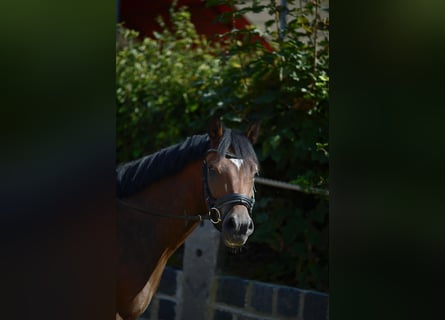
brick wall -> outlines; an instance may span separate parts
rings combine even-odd
[[[328,294],[307,290],[303,290],[296,288],[265,283],[228,276],[215,276],[209,289],[208,300],[202,302],[209,320],[245,320],[272,319],[319,320],[329,320],[328,311],[329,298]],[[160,287],[151,304],[140,319],[161,320],[181,320],[183,275],[182,271],[166,267],[162,277]]]
[[[214,279],[210,297],[210,306],[211,310],[209,319],[218,320],[235,320],[276,319],[321,320],[328,320],[328,295],[323,293],[276,285],[243,279],[235,277],[219,276]]]

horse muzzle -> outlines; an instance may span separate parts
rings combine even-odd
[[[211,221],[218,230],[221,231],[225,245],[232,248],[241,247],[246,242],[248,237],[253,233],[254,227],[253,221],[250,215],[254,204],[254,199],[241,194],[234,193],[226,195],[216,200],[209,213]]]
[[[235,248],[243,246],[246,242],[249,236],[253,233],[254,229],[254,225],[253,221],[249,215],[243,207],[239,206],[235,206],[227,214],[222,222],[222,228],[221,232],[224,243],[227,247]]]

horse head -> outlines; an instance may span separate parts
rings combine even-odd
[[[212,221],[217,229],[221,231],[224,244],[229,247],[236,248],[243,246],[254,230],[254,225],[251,214],[254,204],[254,177],[258,174],[259,164],[252,145],[256,141],[259,130],[259,124],[255,123],[244,133],[230,129],[226,129],[218,118],[213,118],[210,123],[208,129],[211,147],[207,153],[203,164],[204,192]]]

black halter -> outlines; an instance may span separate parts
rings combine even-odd
[[[242,205],[246,207],[250,216],[252,213],[253,207],[255,203],[254,192],[252,197],[237,193],[228,194],[223,196],[219,198],[214,198],[209,187],[208,180],[208,169],[206,160],[204,160],[202,167],[203,186],[204,198],[208,207],[210,220],[218,230],[221,230],[221,224],[225,217],[225,214],[221,215],[222,208],[229,207],[230,209],[225,211],[226,214],[233,206],[238,205]],[[241,159],[235,155],[231,153],[227,152],[225,155],[226,158],[233,159]],[[219,152],[215,149],[209,149],[206,153],[213,152]]]

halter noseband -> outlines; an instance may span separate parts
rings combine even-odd
[[[225,216],[222,216],[221,213],[222,208],[230,205],[230,208],[236,205],[242,205],[246,207],[250,215],[252,214],[252,210],[255,202],[254,193],[252,197],[237,193],[228,194],[223,196],[219,198],[214,198],[211,193],[208,182],[208,169],[206,160],[204,160],[202,167],[203,171],[202,175],[203,177],[203,186],[204,198],[209,209],[209,219],[215,226],[218,230],[220,228],[219,224],[224,220]],[[227,152],[225,155],[226,158],[233,159],[238,159],[240,158],[231,153]],[[209,149],[206,153],[213,152],[219,152],[215,149]],[[228,212],[229,210],[225,211]]]

